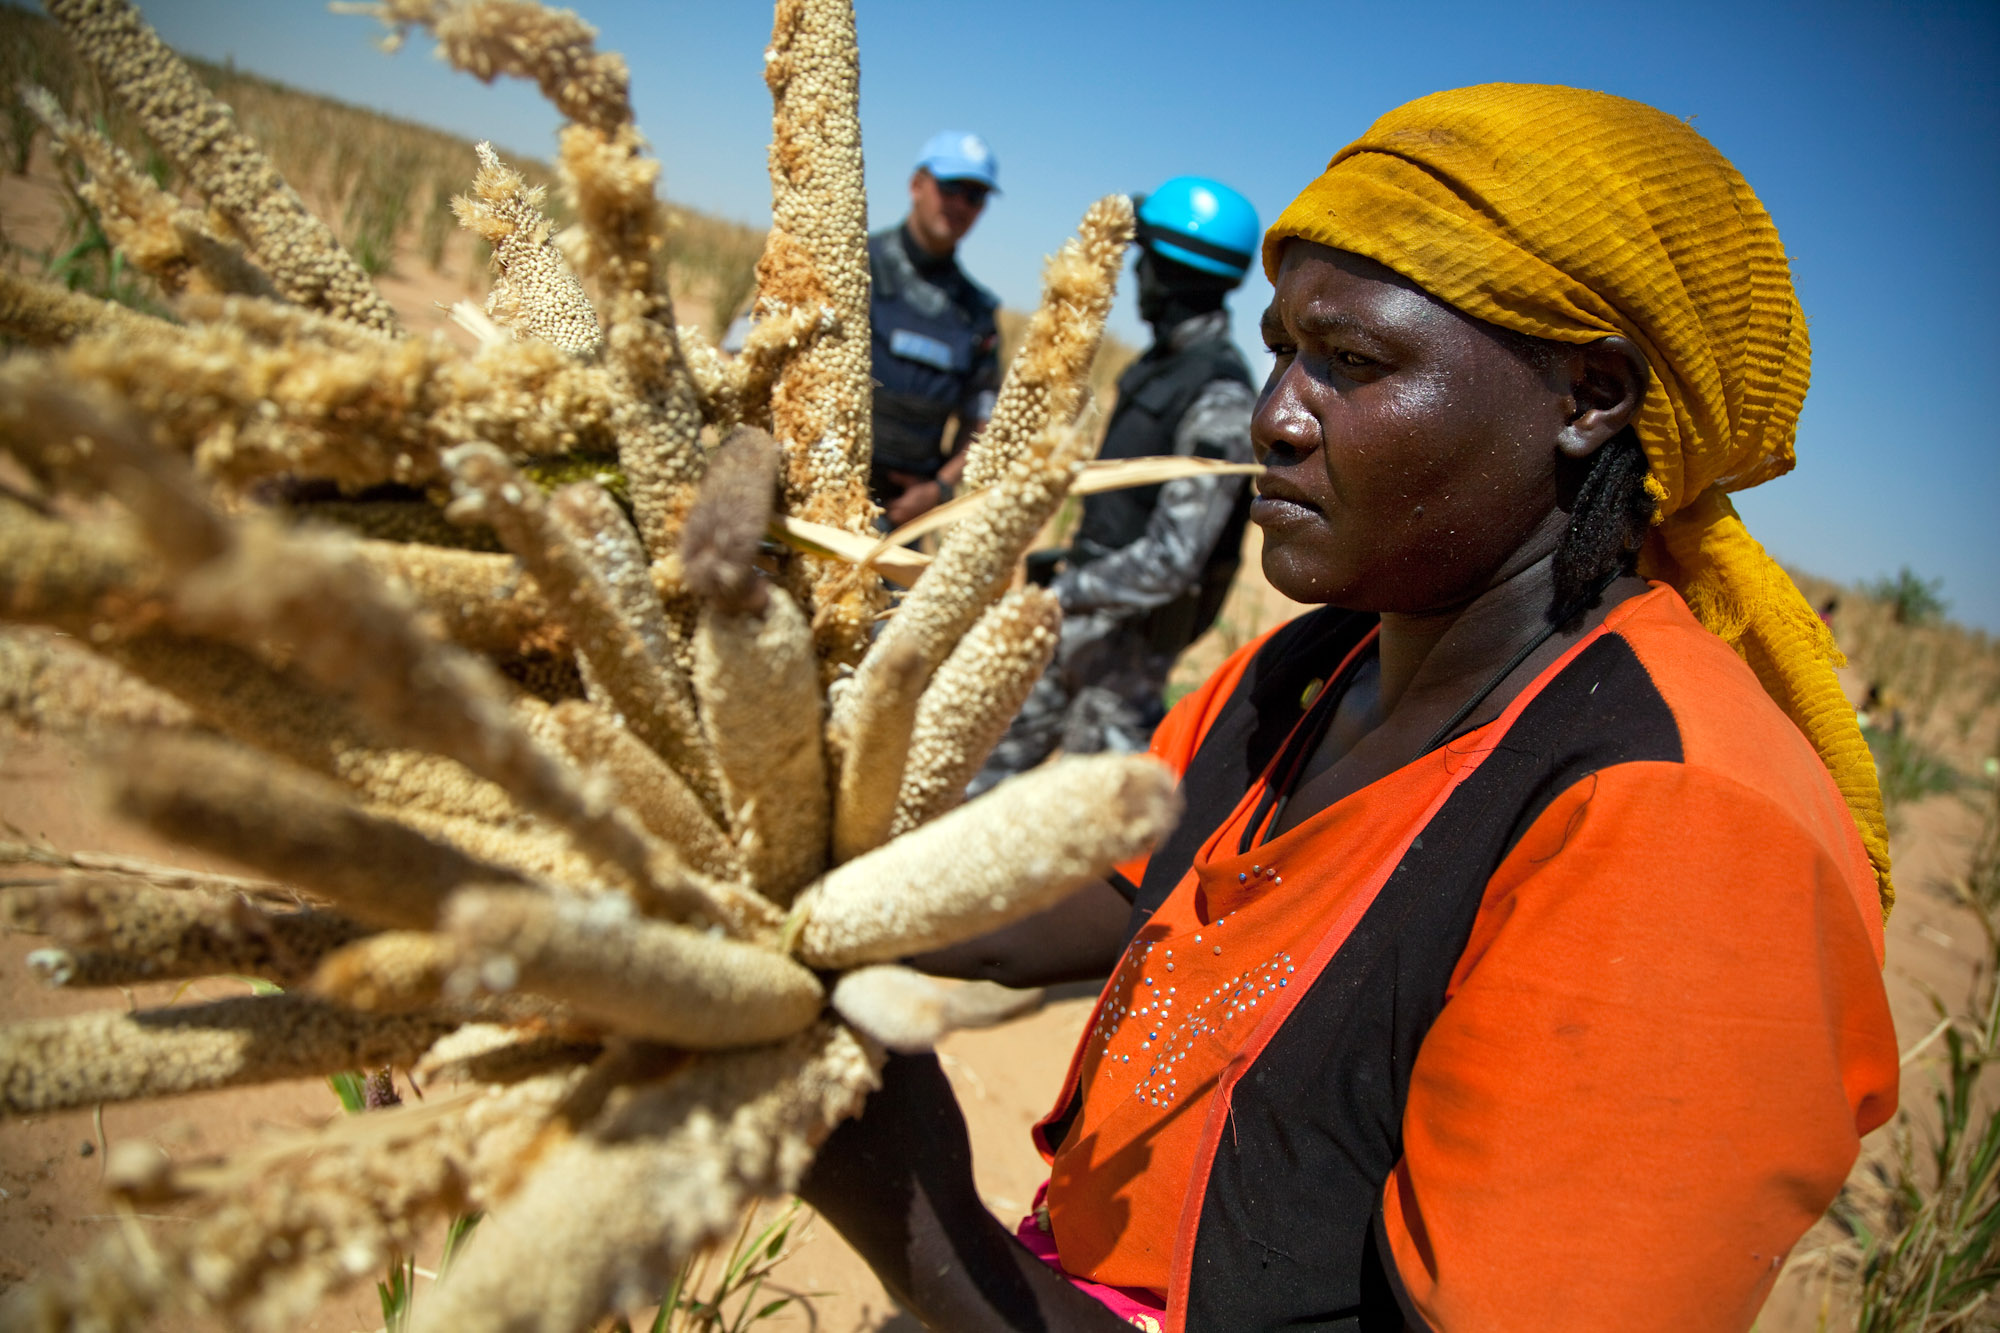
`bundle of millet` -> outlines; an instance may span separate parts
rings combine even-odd
[[[0,671],[47,670],[49,633],[96,661],[90,689],[56,712],[16,707],[18,721],[72,720],[101,759],[106,809],[248,873],[183,879],[119,862],[67,861],[56,882],[0,890],[0,922],[52,935],[40,973],[68,987],[247,970],[283,982],[285,993],[0,1027],[0,1116],[385,1065],[439,1070],[429,1103],[376,1111],[219,1171],[155,1164],[113,1174],[123,1199],[178,1198],[194,1220],[142,1242],[122,1229],[77,1266],[10,1295],[7,1314],[37,1326],[135,1327],[175,1309],[258,1328],[284,1328],[328,1288],[374,1274],[426,1219],[475,1206],[491,1214],[449,1281],[416,1309],[426,1328],[571,1330],[651,1298],[752,1199],[792,1188],[822,1138],[865,1099],[883,1055],[1013,1011],[1019,1002],[885,965],[1032,914],[1162,835],[1176,811],[1170,776],[1143,756],[1062,760],[958,806],[960,792],[1049,656],[1058,614],[1047,595],[1006,585],[1088,453],[1073,424],[1133,217],[1122,197],[1096,204],[1059,257],[982,457],[990,494],[876,633],[890,594],[873,571],[772,542],[788,518],[870,532],[867,283],[853,19],[845,0],[781,0],[766,71],[774,99],[774,215],[748,347],[730,363],[673,324],[655,163],[632,122],[623,64],[574,16],[520,0],[390,0],[370,12],[436,31],[445,57],[476,74],[533,78],[564,112],[563,178],[582,236],[573,273],[521,181],[484,148],[461,217],[493,243],[500,340],[470,352],[400,331],[264,160],[121,0],[63,0],[51,6],[114,92],[130,96],[277,295],[226,295],[172,255],[155,262],[176,320],[140,319],[14,281],[0,315],[37,347],[0,366],[0,435],[37,490],[0,499],[0,615],[10,621]],[[354,490],[398,482],[434,532],[472,531],[499,555],[296,526],[257,497],[305,481]],[[194,211],[141,199],[178,237]],[[517,1281],[530,1256],[552,1282]]]

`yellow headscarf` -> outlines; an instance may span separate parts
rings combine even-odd
[[[1746,182],[1728,161],[1688,125],[1649,106],[1605,94],[1552,86],[1493,84],[1430,95],[1392,111],[1336,156],[1275,222],[1264,239],[1265,270],[1275,281],[1283,242],[1296,236],[1374,259],[1469,315],[1532,337],[1578,344],[1621,333],[1644,350],[1652,376],[1634,424],[1650,465],[1649,489],[1662,515],[1642,554],[1642,572],[1679,589],[1700,622],[1731,644],[1816,748],[1848,802],[1875,870],[1885,915],[1893,901],[1886,830],[1875,766],[1832,669],[1843,662],[1829,632],[1787,576],[1749,534],[1725,494],[1788,472],[1810,365],[1807,331],[1776,229]]]

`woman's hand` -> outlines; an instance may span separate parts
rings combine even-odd
[[[963,1118],[935,1056],[891,1056],[883,1070],[883,1086],[870,1097],[861,1115],[834,1130],[800,1188],[801,1197],[831,1223],[874,1270],[892,1296],[929,1328],[962,1333],[1003,1333],[1012,1329],[1051,1333],[1129,1333],[1122,1321],[1028,1252],[980,1203],[972,1177],[970,1149]]]
[[[911,958],[911,965],[932,975],[994,982],[1019,988],[1107,978],[1114,970],[1125,947],[1131,904],[1105,880],[1093,880],[1059,903],[1021,921],[972,940]]]
[[[937,481],[912,474],[892,471],[889,476],[903,485],[903,489],[886,503],[885,514],[892,529],[904,525],[941,503],[943,496],[942,488]]]

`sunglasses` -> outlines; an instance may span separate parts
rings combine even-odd
[[[941,195],[977,206],[983,205],[990,191],[988,187],[975,181],[967,180],[940,180],[935,183]]]

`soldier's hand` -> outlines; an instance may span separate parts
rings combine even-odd
[[[903,491],[888,502],[885,511],[892,527],[899,527],[938,505],[942,498],[942,487],[935,480],[920,480],[908,485]]]

